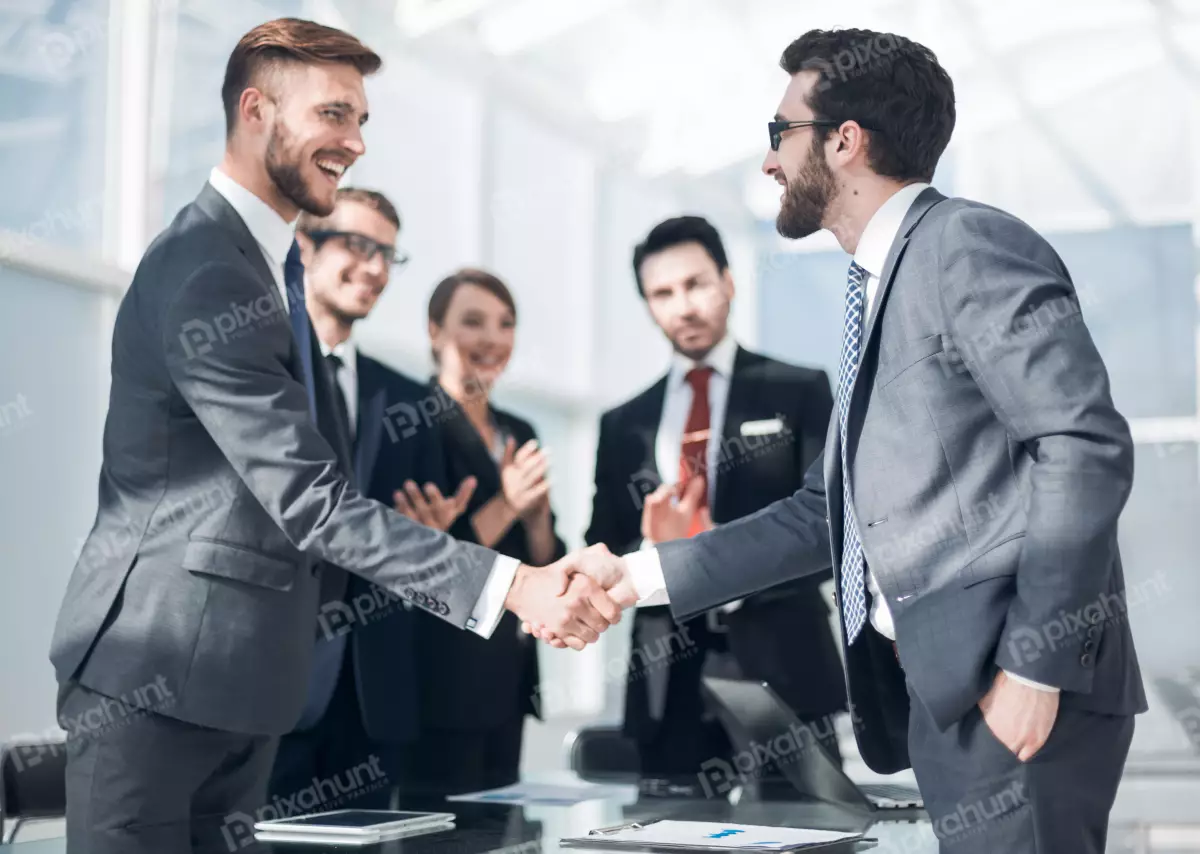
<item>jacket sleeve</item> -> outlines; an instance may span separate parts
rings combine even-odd
[[[1062,628],[1061,614],[1100,612],[1117,549],[1117,521],[1133,486],[1133,446],[1128,424],[1113,406],[1106,369],[1084,322],[1075,290],[1055,252],[1042,237],[1016,218],[992,209],[970,208],[949,219],[943,234],[941,292],[950,340],[943,343],[957,355],[1013,441],[1021,442],[1032,459],[1026,510],[1027,524],[1016,576],[1016,590],[998,646],[996,663],[1006,671],[1048,686],[1089,693],[1094,672],[1078,654],[1089,625],[1066,626],[1065,637],[1050,637]]]
[[[687,539],[661,543],[657,550],[673,613],[677,621],[682,621],[730,601],[748,596],[788,582],[828,570],[832,565],[823,473],[823,457],[818,457],[808,469],[802,487],[793,495],[775,502],[755,513]]]
[[[278,294],[267,295],[248,275],[229,264],[207,263],[196,269],[162,311],[160,332],[166,368],[175,388],[258,502],[296,548],[365,578],[419,604],[435,599],[445,604],[438,616],[464,628],[497,559],[495,553],[418,525],[353,489],[337,465],[335,455],[310,418],[306,389],[286,368],[293,337],[287,311]],[[275,299],[275,308],[253,327],[226,331],[221,319],[246,300]]]

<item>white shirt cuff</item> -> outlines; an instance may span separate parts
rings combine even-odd
[[[637,605],[642,606],[669,604],[669,598],[657,548],[647,548],[625,555],[624,559],[638,598]]]
[[[498,554],[488,580],[478,600],[466,625],[467,629],[485,638],[490,638],[505,611],[505,603],[520,563],[517,559]]]
[[[1008,677],[1020,683],[1038,690],[1051,693],[1059,693],[1060,689],[1056,687],[1050,686],[1031,680],[1008,671],[1004,671]]]

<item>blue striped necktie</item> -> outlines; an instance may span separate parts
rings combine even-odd
[[[867,613],[866,603],[864,555],[851,495],[850,475],[847,463],[847,426],[851,395],[859,367],[865,298],[866,270],[853,261],[849,268],[842,347],[839,367],[838,404],[843,493],[843,544],[840,577],[840,602],[848,643],[853,643],[865,624]]]

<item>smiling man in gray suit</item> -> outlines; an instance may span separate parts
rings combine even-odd
[[[367,116],[362,76],[378,69],[380,58],[347,33],[305,21],[281,18],[247,32],[231,55],[222,92],[228,128],[226,155],[200,194],[149,247],[120,306],[113,334],[112,379],[96,520],[68,584],[50,652],[60,685],[59,719],[67,731],[67,850],[89,854],[176,854],[189,851],[231,851],[247,842],[253,815],[261,815],[277,737],[295,728],[314,682],[318,606],[343,599],[348,570],[457,626],[489,636],[506,607],[521,616],[552,619],[581,647],[619,616],[619,610],[589,578],[572,574],[571,559],[537,570],[420,525],[357,492],[346,435],[338,423],[333,395],[305,310],[302,266],[291,224],[302,209],[320,217],[332,213],[339,176],[365,151],[360,129]]]
[[[780,64],[791,77],[774,122],[764,171],[784,187],[777,231],[794,239],[828,228],[850,255],[838,393],[824,453],[795,495],[707,533],[618,559],[597,559],[587,567],[618,599],[670,605],[679,621],[794,578],[834,567],[858,746],[869,767],[888,774],[912,765],[944,852],[1104,852],[1108,817],[1133,733],[1133,716],[1147,707],[1127,617],[1116,524],[1133,482],[1133,448],[1127,424],[1112,404],[1107,373],[1084,323],[1067,269],[1046,241],[1016,217],[978,203],[945,197],[928,185],[954,128],[953,83],[928,49],[898,36],[862,30],[808,33],[786,48]]]

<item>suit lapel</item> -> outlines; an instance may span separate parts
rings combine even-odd
[[[914,229],[928,211],[946,198],[935,189],[929,188],[920,193],[907,212],[886,260],[881,276],[875,307],[871,313],[862,337],[862,352],[859,363],[865,367],[870,365],[869,355],[877,340],[882,317],[891,286]],[[843,475],[841,462],[840,415],[837,409],[837,397],[835,388],[835,410],[827,433],[823,466],[827,503],[835,554],[840,554],[842,531]],[[860,370],[856,375],[850,399],[850,409],[848,415],[848,433],[852,431],[858,402],[867,381],[862,377],[868,371]]]
[[[880,327],[880,320],[885,310],[888,296],[899,265],[903,257],[913,230],[927,212],[946,197],[933,188],[928,188],[919,194],[907,212],[887,257],[880,279],[879,291],[876,297],[874,310],[870,314],[866,327],[862,336],[862,351],[860,362],[864,366],[871,363],[868,358],[878,337],[876,330]],[[860,370],[856,376],[850,400],[850,416],[854,416],[854,404],[864,382],[863,375],[866,371]]]
[[[355,467],[361,489],[365,492],[369,487],[369,480],[376,463],[382,435],[382,426],[386,402],[386,393],[383,387],[368,389],[360,372],[358,431],[355,450]]]
[[[472,506],[480,506],[502,491],[502,484],[498,467],[478,433],[472,425],[464,412],[448,393],[435,382],[433,387],[446,399],[447,413],[443,423],[443,435],[451,454],[462,460],[465,470],[476,476],[478,485],[472,500]]]
[[[247,259],[258,274],[261,287],[277,300],[282,299],[274,276],[263,255],[261,248],[238,213],[218,191],[206,182],[195,202],[200,209],[230,232],[238,249]],[[286,302],[282,306],[285,317],[287,313]]]
[[[739,447],[741,426],[760,396],[761,383],[749,369],[756,361],[755,355],[739,346],[736,352],[732,373],[729,379],[729,386],[721,432],[722,442],[717,454],[715,470],[710,474],[716,480],[712,492],[714,505],[711,509],[714,521],[727,519],[723,511],[729,492],[729,477],[722,476],[721,465],[723,461],[722,450]]]

